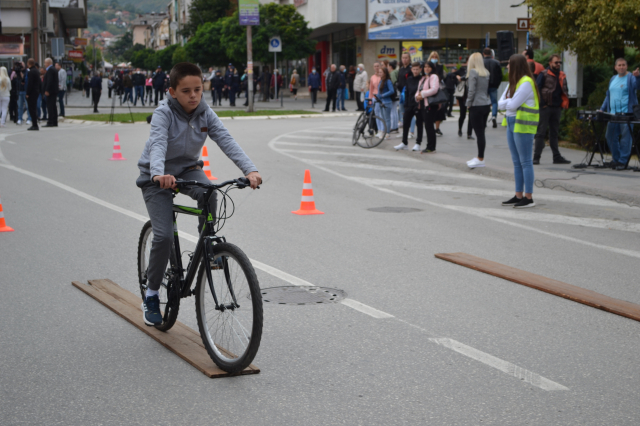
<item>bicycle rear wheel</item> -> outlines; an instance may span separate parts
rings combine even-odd
[[[367,117],[355,142],[361,147],[369,149],[377,146],[384,141],[387,135],[387,131],[386,124],[383,118],[376,117],[375,113],[371,113],[370,117]],[[373,122],[377,123],[377,133],[375,130]]]
[[[159,289],[160,309],[163,316],[163,323],[154,327],[161,331],[168,331],[175,323],[178,315],[179,307],[179,296],[176,291],[175,287],[171,278],[171,264],[176,265],[176,258],[175,247],[172,245],[169,265]],[[140,235],[138,249],[138,269],[139,285],[142,299],[144,299],[147,286],[147,271],[153,237],[153,232],[150,220],[144,224]]]
[[[359,117],[354,127],[353,132],[352,141],[352,145],[356,145],[358,139],[361,135],[361,133],[364,127],[364,123],[367,119],[366,113],[362,113]]]
[[[196,283],[196,311],[199,329],[205,348],[216,365],[226,372],[233,373],[241,372],[253,361],[260,344],[263,322],[262,299],[256,274],[248,258],[237,246],[226,242],[213,246],[214,260],[210,261],[203,256]],[[213,282],[209,284],[205,268],[211,268]],[[220,308],[216,309],[212,291],[213,288]]]

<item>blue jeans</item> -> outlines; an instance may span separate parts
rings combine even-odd
[[[343,110],[345,109],[344,104],[344,89],[338,88],[336,97],[337,95],[336,109],[339,110]]]
[[[380,108],[383,117],[386,125],[386,129],[387,133],[391,131],[392,129],[391,124],[391,116],[393,107],[392,103],[384,103],[385,108]]]
[[[399,125],[398,122],[399,122],[398,115],[398,107],[399,101],[395,101],[391,104],[390,115],[390,119],[389,123],[391,126],[388,130],[388,131],[393,130],[397,130]]]
[[[535,135],[527,133],[518,133],[514,132],[516,117],[507,117],[507,139],[514,166],[515,184],[515,192],[523,192],[523,186],[525,193],[532,194],[534,181],[534,172],[532,159],[533,153],[533,143]]]
[[[60,116],[64,117],[65,115],[64,102],[65,90],[63,90],[58,92],[57,96],[60,109],[60,111],[59,116]]]
[[[28,120],[32,120],[26,104],[26,92],[22,91],[23,92],[19,92],[18,103],[18,121],[22,121],[25,110],[27,110],[28,118]]]
[[[497,117],[498,107],[497,88],[489,88],[488,90],[488,94],[489,94],[492,106],[492,117]]]
[[[613,161],[626,165],[631,154],[632,142],[631,132],[629,130],[629,125],[625,123],[608,123],[606,131],[606,137],[609,148],[611,152]],[[631,124],[631,129],[634,127]]]
[[[133,102],[132,90],[134,90],[131,88],[124,88],[124,92],[125,96],[124,95],[123,103],[127,103],[127,99],[132,102]]]
[[[135,107],[137,101],[139,97],[143,106],[144,106],[144,86],[137,85],[139,86],[134,86],[135,92],[135,97],[133,102]]]

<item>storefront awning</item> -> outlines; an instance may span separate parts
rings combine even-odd
[[[67,8],[61,8],[57,9],[60,13],[65,24],[67,28],[87,28],[87,16],[84,9],[75,7],[69,7]]]

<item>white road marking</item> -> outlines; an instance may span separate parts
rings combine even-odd
[[[389,180],[360,177],[354,177],[354,179],[358,179],[369,182],[374,185],[378,185],[419,189],[423,189],[436,191],[460,193],[476,195],[491,196],[499,196],[506,197],[511,193],[503,190],[451,185],[445,185],[405,181]],[[603,207],[628,208],[638,209],[638,207],[633,207],[607,200],[595,198],[564,196],[536,193],[535,200],[546,200],[550,201],[582,204]],[[375,169],[380,169],[376,166]]]
[[[277,141],[278,145],[296,146],[305,147],[322,148],[339,149],[343,149],[347,150],[356,151],[360,150],[362,148],[353,147],[352,145],[348,146],[335,145],[319,144],[311,143],[297,142],[293,142]]]
[[[55,186],[87,200],[145,223],[149,220],[147,217],[105,201],[64,184],[29,171],[7,164],[0,150],[0,159],[4,159],[0,166],[45,182]],[[249,259],[255,268],[263,271],[293,285],[300,286],[314,286],[313,284],[271,266],[265,264],[254,259]],[[380,319],[393,317],[393,316],[373,308],[351,299],[344,299],[341,303],[374,318]],[[197,243],[198,237],[181,231],[179,235],[185,240]]]
[[[334,134],[340,134],[352,136],[353,132],[354,131],[346,132],[322,129],[308,129],[304,130],[301,130],[293,133],[301,133],[299,132],[306,133],[313,133],[315,134],[319,133]]]
[[[429,338],[430,341],[492,367],[532,385],[547,391],[569,390],[569,388],[509,362],[501,359],[449,338]]]
[[[297,134],[287,134],[282,137],[286,137],[298,139],[306,139],[328,141],[332,141],[345,142],[350,144],[351,146],[351,138],[334,138],[328,137],[312,136],[308,136]]]
[[[402,156],[390,157],[387,155],[381,155],[362,153],[349,153],[337,152],[323,151],[301,150],[277,149],[277,151],[282,152],[290,153],[307,154],[326,155],[345,156],[350,156],[362,158],[375,159],[383,159],[387,161],[399,161],[416,162],[420,161],[409,157]],[[299,159],[298,157],[292,156],[294,158]]]
[[[459,174],[448,172],[443,172],[430,170],[412,169],[403,167],[385,166],[357,163],[342,161],[318,160],[314,159],[307,161],[322,165],[332,165],[342,167],[354,168],[381,171],[386,171],[400,173],[408,173],[430,175],[441,177],[459,178],[480,181],[478,180],[486,181],[499,182],[499,179],[469,173],[467,174]],[[278,142],[276,143],[280,144],[283,142]]]
[[[316,168],[347,180],[353,181],[377,190],[428,205],[439,208],[458,211],[468,214],[467,212],[461,211],[456,207],[433,202],[406,194],[371,184],[365,180],[363,181],[358,178],[354,178],[320,165],[314,164],[313,160],[304,159],[291,154],[291,152],[297,152],[294,150],[282,150],[275,146],[278,136],[270,141],[268,145],[271,149],[284,155],[302,162],[312,165]],[[557,233],[547,232],[540,229],[498,218],[489,216],[483,216],[483,218],[533,232],[567,241],[581,244],[595,248],[640,259],[640,252],[603,245],[567,236]]]

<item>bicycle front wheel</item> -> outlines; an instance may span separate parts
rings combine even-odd
[[[387,135],[387,129],[386,124],[383,118],[377,117],[373,112],[365,122],[361,132],[356,142],[359,146],[367,149],[376,147],[384,141]]]
[[[159,289],[159,296],[161,313],[163,317],[163,323],[154,327],[161,331],[166,331],[173,327],[177,319],[179,308],[179,296],[175,293],[173,282],[170,278],[172,268],[168,267]],[[142,299],[144,299],[147,287],[147,271],[152,243],[153,237],[153,231],[150,220],[144,224],[140,235],[138,249],[138,269],[139,285]],[[171,264],[176,264],[176,256],[174,247],[172,244],[170,260]]]
[[[358,140],[361,136],[362,132],[364,128],[364,124],[367,119],[366,113],[362,113],[359,117],[354,127],[353,132],[352,141],[352,145],[356,145]]]
[[[213,246],[214,260],[210,261],[203,256],[196,283],[196,311],[199,329],[205,348],[216,365],[226,372],[233,373],[241,372],[253,361],[260,344],[263,322],[262,300],[258,280],[249,259],[237,246],[229,243],[223,243]],[[210,268],[213,281],[209,284],[205,268]],[[216,307],[214,294],[218,303]]]

